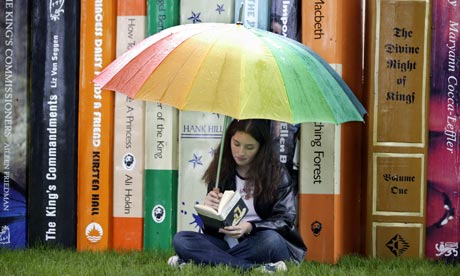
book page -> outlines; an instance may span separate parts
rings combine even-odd
[[[228,207],[224,209],[228,204],[229,202],[233,202],[234,203],[229,205],[231,206],[237,201],[235,201],[233,196],[236,192],[230,190],[224,192],[222,197],[217,211],[211,207],[203,204],[198,204],[194,206],[195,210],[199,213],[218,220],[222,220],[226,217],[222,215],[222,211],[225,210],[227,214],[229,212]],[[241,196],[238,196],[237,199]]]
[[[218,220],[222,221],[223,219],[223,217],[216,212],[216,210],[209,206],[202,204],[198,204],[194,206],[194,207],[198,214],[202,215]]]
[[[232,195],[231,199],[229,196],[228,200],[225,198],[226,201],[224,205],[223,203],[225,202],[221,201],[221,203],[219,206],[219,214],[222,218],[226,218],[227,216],[232,210],[241,197],[242,196],[238,193],[240,192],[233,192],[232,190]],[[221,198],[224,199],[224,198],[225,197]]]
[[[227,206],[230,201],[232,200],[235,193],[235,192],[231,190],[227,190],[226,192],[225,190],[222,196],[221,200],[219,204],[217,214],[222,214],[223,209]],[[225,217],[224,215],[223,217]]]

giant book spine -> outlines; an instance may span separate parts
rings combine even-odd
[[[145,114],[145,186],[144,209],[144,250],[165,250],[172,247],[172,240],[177,228],[177,197],[178,175],[178,138],[177,134],[178,124],[178,110],[173,107],[157,103],[147,102]],[[149,0],[147,4],[147,35],[152,35],[162,30],[179,24],[179,0],[169,0],[165,1]]]
[[[117,250],[141,250],[143,246],[143,200],[144,166],[144,120],[145,102],[138,100],[133,100],[120,93],[115,93],[114,128],[114,144],[113,153],[114,157],[113,180],[113,248]],[[119,56],[144,38],[146,33],[146,0],[117,0],[117,22],[116,55]]]
[[[29,176],[29,201],[28,242],[31,246],[37,243],[52,244],[74,248],[76,241],[77,160],[77,115],[78,97],[79,3],[67,1],[56,5],[52,0],[32,3],[32,14],[31,83],[31,110]]]
[[[298,142],[300,125],[295,125],[279,121],[271,121],[271,132],[274,139],[275,151],[280,162],[286,166],[292,178],[295,192],[298,193],[298,180],[299,158],[299,150],[300,146]],[[269,29],[270,31],[294,40],[298,40],[299,38],[298,26],[300,21],[298,16],[301,12],[298,12],[298,2],[301,0],[272,0],[269,8],[270,12],[270,22]]]
[[[244,26],[266,30],[270,29],[271,0],[235,0],[235,17],[234,21],[237,22],[240,20],[240,9],[242,4],[241,18],[241,22]]]
[[[112,195],[113,173],[113,127],[114,105],[114,91],[102,90],[100,86],[92,82],[96,75],[115,58],[116,32],[116,0],[103,0],[97,1],[81,0],[80,45],[80,66],[78,150],[78,185],[77,220],[77,250],[103,250],[111,248],[112,236]]]
[[[360,206],[362,139],[363,123],[351,122],[340,125],[328,124],[321,122],[314,122],[301,124],[299,184],[299,225],[303,239],[309,248],[307,259],[326,263],[334,263],[345,254],[359,251],[360,241]],[[302,43],[310,47],[326,60],[342,77],[358,98],[362,98],[362,48],[361,44],[362,30],[362,4],[360,0],[342,1],[302,1]]]
[[[156,103],[150,105],[146,111],[146,122],[151,123],[146,129],[146,145],[149,145],[146,158],[146,173],[145,180],[146,184],[145,203],[145,227],[144,250],[166,250],[172,247],[172,240],[177,228],[177,201],[178,159],[177,155],[178,151],[177,133],[178,119],[178,110],[172,107]]]
[[[28,61],[29,57],[29,1],[21,1],[5,0],[0,6],[0,34],[2,38],[0,46],[0,142],[1,145],[0,158],[0,175],[0,248],[26,248],[27,227],[26,223],[27,207],[27,169],[29,113],[29,101],[28,97],[29,77]]]
[[[271,134],[274,140],[274,150],[280,163],[284,164],[288,170],[293,180],[296,192],[297,190],[298,162],[294,159],[297,141],[298,126],[278,121],[271,121]],[[235,0],[235,22],[240,21],[240,11],[241,13],[241,22],[244,26],[266,30],[270,30],[271,14],[274,13],[279,15],[283,14],[281,1],[257,0]],[[291,24],[296,24],[296,18],[289,17],[292,13],[292,9],[296,9],[296,6],[290,5],[284,8],[286,22],[288,17]],[[290,38],[295,39],[295,37],[291,37]],[[279,34],[282,35],[281,31]]]
[[[216,149],[220,142],[224,120],[224,115],[210,113],[189,111],[179,111],[179,158],[178,203],[177,226],[178,231],[184,230],[201,231],[203,225],[193,207],[197,203],[202,201],[206,195],[207,187],[201,178],[211,161]],[[234,0],[217,1],[215,0],[184,0],[180,2],[180,24],[197,24],[204,22],[231,23],[234,19],[234,12],[235,4]]]
[[[386,258],[420,258],[424,256],[425,235],[427,146],[428,133],[429,62],[431,39],[430,15],[431,5],[429,0],[402,1],[388,0],[375,0],[366,2],[365,77],[366,97],[365,104],[369,115],[366,127],[366,148],[365,167],[367,191],[366,202],[366,232],[365,251],[368,256]]]
[[[460,146],[458,135],[460,129],[458,108],[460,71],[458,65],[458,60],[460,56],[460,36],[459,32],[460,14],[460,4],[456,1],[450,1],[432,0],[432,31],[430,101],[427,188],[426,233],[426,256],[434,259],[459,260],[460,223],[459,219],[460,213],[460,202],[459,198],[460,192],[459,174],[460,162],[458,157]]]
[[[269,30],[273,32],[295,40],[300,41],[301,39],[300,35],[301,19],[301,10],[300,8],[301,0],[271,0],[270,26]]]

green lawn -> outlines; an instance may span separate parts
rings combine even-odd
[[[101,252],[78,252],[68,249],[55,249],[38,248],[22,250],[0,250],[0,275],[127,275],[192,275],[196,276],[237,275],[261,275],[260,271],[252,271],[243,274],[241,271],[222,266],[214,267],[208,267],[193,265],[187,265],[182,270],[170,268],[166,263],[172,252],[132,252],[120,253],[111,251]],[[397,259],[386,260],[372,259],[355,256],[345,256],[336,265],[322,264],[315,262],[305,262],[300,265],[288,264],[288,271],[280,274],[287,275],[382,275],[460,275],[460,266],[456,264],[447,264],[430,260],[419,260]]]

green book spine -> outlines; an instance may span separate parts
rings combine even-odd
[[[172,237],[176,233],[177,193],[178,170],[177,157],[177,151],[178,143],[177,141],[178,113],[177,109],[160,104],[150,102],[146,102],[145,129],[145,153],[144,214],[144,250],[166,250],[172,247]],[[150,0],[147,3],[147,35],[151,35],[168,28],[179,24],[179,0],[156,1]]]
[[[156,33],[162,30],[179,24],[179,0],[160,0],[162,1],[154,0],[147,0],[147,35],[151,35]]]
[[[165,250],[171,247],[172,238],[176,231],[177,181],[178,177],[177,160],[177,128],[178,112],[175,108],[157,103],[153,103],[146,106],[146,139],[145,182],[144,211],[145,209],[144,230],[144,249],[149,250],[158,249]]]

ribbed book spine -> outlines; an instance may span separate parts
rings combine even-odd
[[[460,164],[458,156],[460,147],[458,135],[460,128],[458,117],[458,106],[460,73],[457,60],[460,56],[460,36],[459,32],[460,16],[460,6],[458,1],[450,1],[432,0],[431,76],[430,91],[429,135],[427,184],[426,233],[426,257],[436,259],[459,260],[460,223],[459,219],[460,213],[460,184],[458,180]]]
[[[425,250],[426,180],[428,133],[428,111],[431,32],[430,19],[431,4],[429,0],[400,1],[388,0],[375,0],[366,2],[365,78],[366,96],[365,106],[368,112],[368,120],[366,124],[367,143],[365,164],[367,187],[366,206],[366,254],[373,257],[392,258],[423,258]]]
[[[77,157],[77,116],[78,96],[79,6],[78,2],[63,2],[59,5],[48,1],[35,2],[32,5],[32,35],[31,60],[32,67],[31,74],[32,85],[31,96],[31,107],[30,146],[29,171],[29,215],[28,228],[29,238],[28,242],[31,247],[37,243],[52,244],[74,248],[76,243]]]
[[[144,177],[144,123],[145,101],[133,100],[121,93],[115,93],[114,128],[114,144],[113,153],[114,157],[113,182],[113,248],[117,250],[141,250],[143,246],[143,199]],[[120,55],[145,38],[146,32],[146,0],[117,0],[117,17],[116,56]]]
[[[342,255],[360,251],[360,209],[362,138],[362,123],[352,122],[341,125],[328,124],[320,122],[302,123],[300,138],[299,203],[299,223],[302,236],[309,249],[306,259],[326,263],[336,263]],[[359,99],[362,95],[362,86],[361,82],[362,70],[362,48],[361,44],[362,26],[362,4],[360,0],[344,1],[302,1],[302,43],[313,49],[329,63],[352,89]]]
[[[223,127],[224,119],[223,115],[209,113],[188,111],[180,111],[179,116],[179,163],[178,196],[177,231],[186,230],[201,231],[202,223],[195,211],[193,207],[195,204],[202,201],[206,195],[207,187],[201,178],[213,158],[216,149],[220,142]],[[180,2],[180,24],[198,24],[202,22],[212,22],[229,23],[233,22],[234,18],[235,0],[218,1],[212,0],[184,0]]]
[[[78,153],[78,188],[77,219],[77,250],[101,250],[110,249],[112,244],[112,206],[113,164],[114,92],[102,89],[92,81],[96,75],[102,71],[115,57],[116,35],[116,0],[101,0],[95,1],[81,0],[80,45],[80,59]]]
[[[165,250],[172,248],[172,240],[177,228],[177,197],[178,175],[178,110],[173,107],[147,101],[145,115],[145,177],[144,220],[144,250]],[[148,35],[152,35],[165,29],[179,24],[179,0],[170,0],[164,1],[148,0],[147,5],[147,29]]]
[[[0,6],[0,34],[1,38],[0,49],[0,140],[1,147],[0,158],[0,248],[26,248],[27,226],[26,222],[27,208],[27,166],[29,119],[29,100],[28,88],[30,84],[28,63],[29,57],[29,35],[30,31],[29,18],[29,1],[19,1],[5,0]]]

